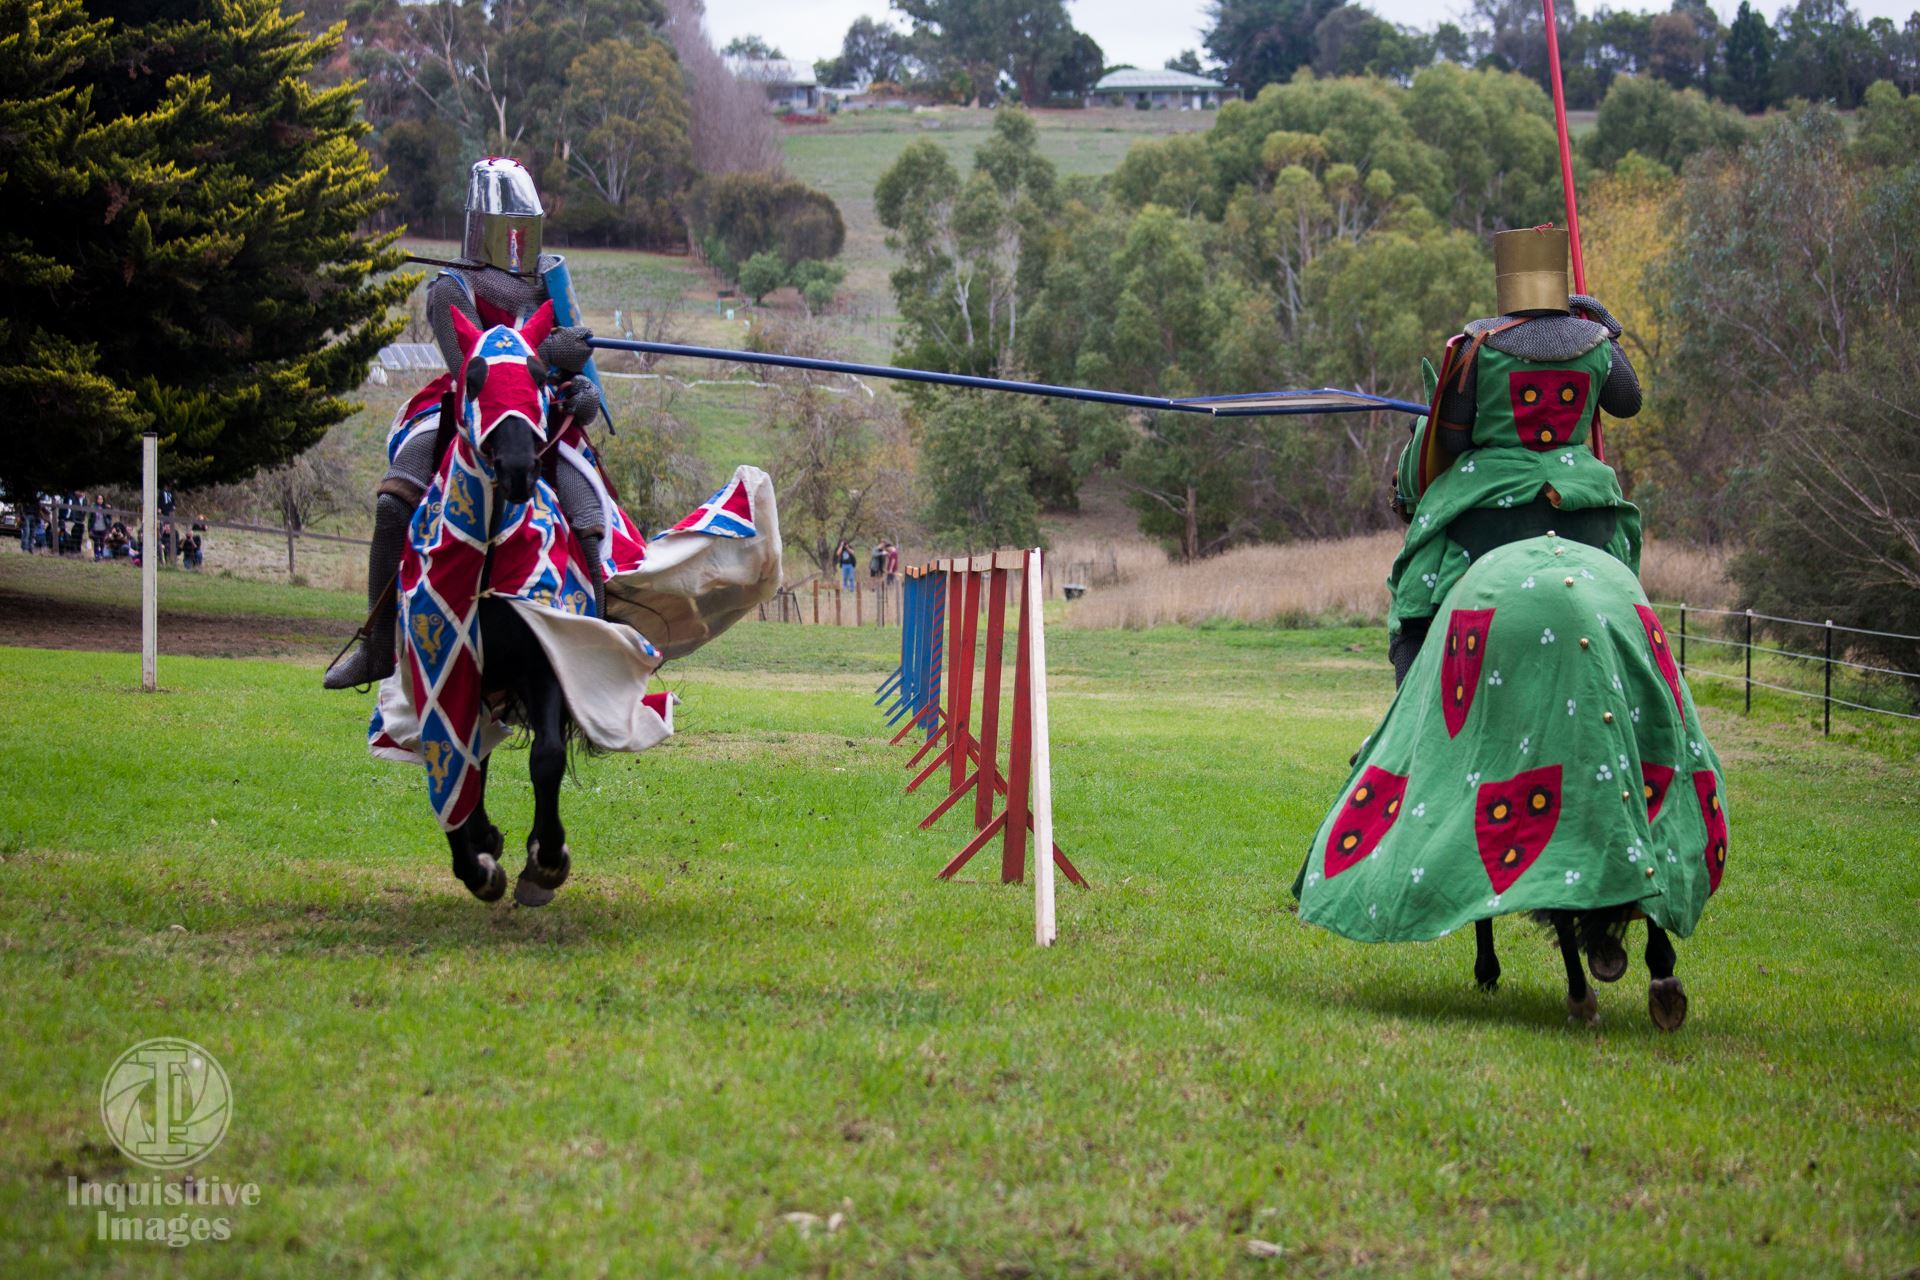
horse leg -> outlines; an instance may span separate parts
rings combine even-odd
[[[533,739],[530,751],[530,772],[535,802],[534,825],[527,842],[527,861],[515,884],[515,900],[524,906],[535,907],[548,904],[570,873],[570,856],[559,814],[559,793],[567,766],[567,715],[560,682],[543,659],[531,670],[523,686],[523,698]]]
[[[1483,919],[1475,922],[1476,957],[1474,968],[1476,983],[1481,991],[1492,995],[1497,989],[1501,968],[1495,951],[1491,919]]]
[[[1596,981],[1612,983],[1624,975],[1628,962],[1624,945],[1615,930],[1616,925],[1624,931],[1621,909],[1584,912],[1579,919],[1580,934],[1591,974]]]
[[[1688,1009],[1688,1001],[1680,980],[1674,976],[1675,950],[1665,931],[1649,920],[1646,960],[1651,977],[1649,989],[1649,1014],[1656,1027],[1664,1031],[1675,1031],[1684,1023]]]
[[[1596,1027],[1600,1021],[1595,993],[1588,983],[1580,955],[1578,932],[1572,913],[1555,910],[1551,917],[1566,969],[1568,982],[1567,1005],[1569,1020]]]
[[[501,833],[487,820],[483,800],[462,825],[447,834],[452,856],[453,873],[483,902],[495,902],[503,896],[506,888],[506,875],[499,861],[503,845]],[[480,766],[481,789],[484,796],[487,764],[483,760]]]

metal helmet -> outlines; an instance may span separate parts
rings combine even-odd
[[[518,274],[536,273],[541,250],[544,211],[530,173],[518,162],[510,158],[490,156],[473,164],[466,203],[463,254],[466,259]]]
[[[1498,232],[1493,238],[1498,311],[1503,315],[1543,312],[1569,313],[1568,277],[1569,235],[1566,229],[1545,226]]]

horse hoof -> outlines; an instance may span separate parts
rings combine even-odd
[[[477,888],[469,885],[470,890],[476,898],[483,902],[490,903],[500,900],[506,891],[507,879],[504,869],[492,855],[483,853],[476,856],[478,864],[487,877],[483,885]]]
[[[1628,958],[1624,947],[1619,940],[1608,934],[1604,934],[1588,949],[1587,956],[1590,975],[1597,981],[1611,983],[1621,979],[1628,966]]]
[[[1688,1000],[1678,977],[1654,979],[1649,986],[1648,1005],[1651,1019],[1658,1029],[1669,1032],[1679,1029],[1685,1021],[1688,1010]]]
[[[544,906],[552,901],[557,891],[566,881],[570,873],[570,849],[563,843],[557,862],[553,865],[542,865],[538,841],[529,837],[527,861],[515,884],[515,900],[523,906],[532,907]]]
[[[1579,1002],[1569,996],[1567,1000],[1568,1018],[1569,1023],[1597,1027],[1600,1023],[1600,1016],[1595,992],[1590,988]]]

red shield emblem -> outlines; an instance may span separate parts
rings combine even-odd
[[[1475,826],[1480,855],[1495,893],[1503,893],[1533,864],[1552,837],[1561,808],[1562,766],[1554,765],[1524,771],[1508,779],[1482,784],[1477,792]]]
[[[1569,443],[1582,419],[1590,385],[1590,374],[1577,370],[1515,371],[1509,375],[1509,391],[1519,442],[1532,451],[1544,451]]]
[[[1347,797],[1330,830],[1324,853],[1323,874],[1330,880],[1370,854],[1395,822],[1401,809],[1407,782],[1406,776],[1392,774],[1376,766],[1368,766]]]
[[[1728,826],[1717,779],[1711,770],[1703,770],[1693,774],[1693,782],[1707,830],[1707,841],[1703,852],[1709,876],[1709,893],[1716,891],[1720,885],[1725,867],[1728,844]]]
[[[1495,610],[1453,610],[1450,616],[1442,662],[1441,696],[1445,723],[1450,737],[1456,736],[1464,724],[1478,688],[1491,621]]]
[[[1663,804],[1675,773],[1675,768],[1643,761],[1642,765],[1643,783],[1643,795],[1646,805],[1649,825],[1655,820]]]
[[[1673,698],[1677,714],[1684,718],[1684,712],[1681,698],[1679,672],[1672,653],[1664,626],[1652,608],[1644,605],[1636,605],[1635,609],[1641,620],[1657,666]]]

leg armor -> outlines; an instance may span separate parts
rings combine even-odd
[[[597,486],[570,461],[562,457],[554,467],[554,486],[563,512],[581,547],[595,595],[595,616],[605,618],[605,588],[601,558],[601,544],[605,534],[606,520]]]
[[[418,426],[395,454],[391,469],[378,487],[375,524],[368,558],[368,591],[370,614],[366,637],[327,671],[323,683],[328,690],[350,688],[377,682],[394,672],[396,604],[392,591],[412,516],[438,464],[433,452],[437,425],[431,420]]]

